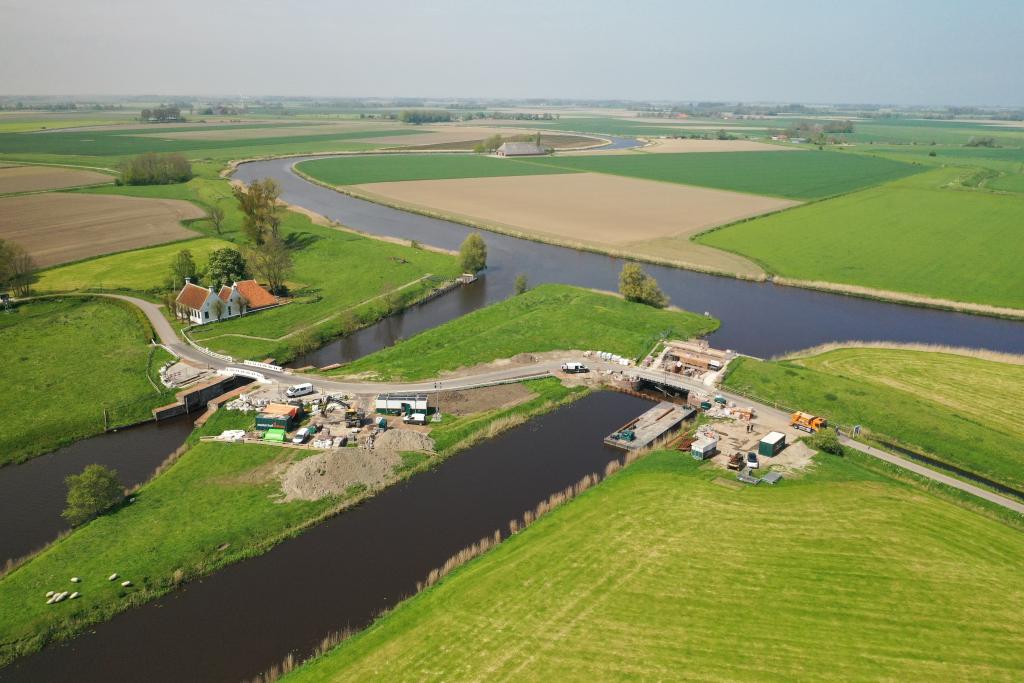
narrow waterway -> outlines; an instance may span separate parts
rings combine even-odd
[[[163,681],[239,681],[253,677],[291,652],[306,656],[329,631],[366,626],[380,613],[413,592],[417,581],[460,549],[493,532],[549,496],[623,455],[601,443],[608,431],[646,409],[650,402],[620,393],[601,392],[543,416],[470,449],[279,546],[264,555],[232,565],[155,602],[127,612],[77,638],[18,661],[0,672],[1,680],[103,682],[114,680]]]
[[[872,340],[942,344],[1024,353],[1024,322],[1012,321],[900,305],[764,283],[756,283],[659,266],[645,266],[658,280],[675,305],[697,312],[708,312],[723,321],[721,329],[711,336],[714,345],[765,358],[831,341]],[[442,297],[296,360],[295,365],[321,365],[349,360],[511,295],[516,274],[525,273],[531,283],[556,282],[615,291],[623,260],[495,234],[485,233],[489,256],[487,273],[476,286]],[[411,239],[448,249],[457,249],[471,228],[451,222],[430,218],[360,200],[308,182],[292,172],[291,167],[302,158],[253,162],[240,165],[234,177],[245,182],[270,176],[281,184],[283,199],[366,233]]]
[[[114,468],[125,486],[130,487],[147,480],[158,466],[183,443],[191,431],[194,417],[182,416],[168,420],[147,423],[86,439],[21,464],[0,468],[0,562],[24,556],[52,540],[69,527],[61,516],[66,497],[65,477],[70,474],[78,474],[89,464],[99,464]]]

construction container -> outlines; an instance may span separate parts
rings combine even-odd
[[[272,428],[277,428],[287,430],[291,430],[301,417],[302,411],[300,407],[283,404],[279,404],[271,403],[262,409],[256,418],[255,428],[259,430],[264,430]]]
[[[713,456],[717,452],[718,438],[700,437],[691,446],[691,455],[696,460],[704,460]]]
[[[287,435],[285,429],[271,428],[264,433],[264,440],[270,442],[286,443]]]
[[[411,393],[378,394],[375,404],[375,410],[379,413],[398,415],[415,412],[428,413],[428,396],[424,393],[419,394]]]
[[[785,434],[778,432],[771,432],[759,441],[758,454],[767,457],[772,457],[778,454],[786,445],[786,439]]]

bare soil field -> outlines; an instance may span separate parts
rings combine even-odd
[[[798,202],[718,190],[592,173],[394,182],[356,185],[349,188],[372,199],[440,214],[504,232],[567,245],[588,247],[616,254],[644,256],[650,260],[669,261],[749,277],[762,277],[762,270],[744,258],[690,242],[689,237],[712,227],[795,206]]]
[[[517,383],[468,390],[439,392],[437,399],[445,414],[464,416],[513,406],[533,398],[536,394],[522,384]]]
[[[203,211],[191,203],[179,200],[151,199],[116,196],[81,194],[48,193],[0,198],[0,239],[11,240],[23,245],[41,268],[109,253],[139,248],[197,236],[195,232],[184,227],[179,221],[204,217]]]
[[[94,184],[113,182],[113,176],[93,171],[55,167],[33,166],[16,166],[14,167],[0,168],[0,194],[4,194],[66,188]]]

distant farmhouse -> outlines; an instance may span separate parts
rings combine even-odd
[[[496,155],[502,157],[542,155],[548,154],[550,150],[534,142],[504,142],[496,151]]]
[[[178,315],[198,325],[239,316],[249,312],[273,306],[279,303],[278,299],[254,280],[246,280],[233,283],[230,287],[222,286],[219,292],[193,283],[187,278],[185,284],[175,300]]]

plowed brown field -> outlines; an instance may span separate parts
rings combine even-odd
[[[113,176],[93,171],[56,167],[32,166],[17,166],[0,168],[0,194],[4,194],[64,188],[111,182],[115,181]]]

